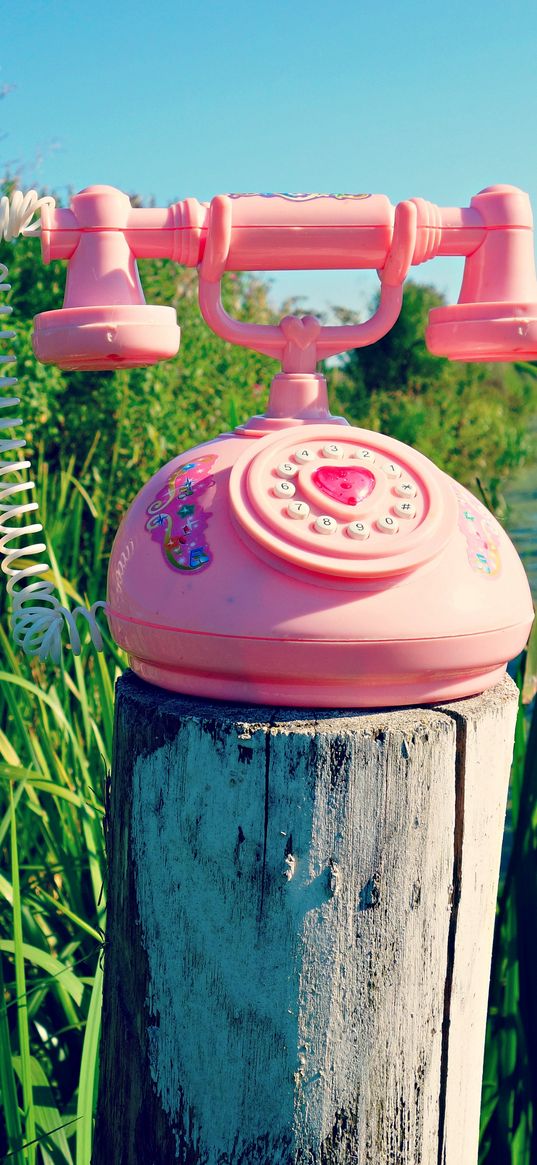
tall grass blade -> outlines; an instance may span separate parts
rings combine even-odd
[[[35,1153],[38,1147],[42,1157],[43,1165],[74,1165],[65,1132],[66,1122],[62,1121],[46,1076],[38,1060],[32,1055],[31,1060],[31,1068],[34,1097],[34,1110],[36,1130],[36,1136],[34,1145],[27,1145],[27,1149]],[[22,1073],[20,1058],[14,1057],[14,1067],[18,1072]]]
[[[6,1003],[6,991],[3,972],[3,961],[0,955],[0,1086],[2,1098],[3,1112],[7,1137],[8,1145],[14,1165],[25,1165],[24,1154],[22,1150],[23,1139],[13,1062],[10,1034]]]
[[[13,901],[13,922],[16,990],[17,994],[17,1019],[24,1108],[25,1138],[28,1142],[35,1138],[35,1124],[28,1016],[22,923],[20,885],[18,858],[16,817],[12,786],[10,792],[11,822],[11,854]],[[28,1148],[28,1165],[35,1165],[35,1148]]]
[[[84,985],[72,970],[58,959],[47,952],[29,944],[23,943],[23,955],[27,961],[47,972],[51,982],[61,981],[62,988],[69,993],[77,1005],[81,1004],[84,989]],[[0,951],[11,954],[15,952],[15,943],[8,940],[0,940]]]
[[[90,1165],[93,1139],[94,1106],[98,1077],[99,1046],[101,1015],[103,978],[102,958],[97,963],[87,1021],[82,1054],[79,1085],[77,1111],[76,1150],[76,1165]]]

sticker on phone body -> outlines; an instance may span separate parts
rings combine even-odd
[[[500,528],[495,519],[478,500],[459,486],[455,490],[459,506],[459,528],[466,540],[468,560],[472,570],[493,578],[499,574],[501,569],[501,560],[498,535]]]
[[[340,200],[344,199],[359,200],[370,198],[372,194],[366,193],[306,193],[269,192],[257,193],[250,192],[246,193],[231,193],[226,196],[232,199],[236,199],[257,197],[268,198],[280,198],[294,202],[303,202],[328,198]]]
[[[148,518],[145,527],[155,541],[160,542],[165,560],[170,567],[181,572],[201,572],[212,563],[212,554],[206,537],[206,533],[211,513],[205,510],[202,503],[204,492],[215,483],[211,470],[217,458],[213,455],[207,455],[185,462],[175,469],[146,511]]]

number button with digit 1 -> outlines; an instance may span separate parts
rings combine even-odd
[[[396,463],[390,462],[386,462],[383,466],[385,473],[388,478],[395,479],[401,476],[401,469]]]
[[[274,487],[273,493],[278,497],[285,497],[289,498],[293,497],[296,491],[293,482],[286,480],[280,480]]]
[[[386,516],[379,518],[376,523],[378,529],[383,533],[394,534],[398,532],[398,524],[395,518],[390,515],[386,515]]]
[[[288,516],[294,519],[304,519],[308,517],[310,512],[309,507],[306,503],[299,501],[291,501],[287,507],[287,512]]]
[[[305,464],[315,460],[316,456],[315,452],[309,448],[305,447],[295,451],[294,456],[296,461],[300,464]]]
[[[337,529],[337,522],[331,517],[327,515],[319,515],[315,521],[314,526],[315,530],[319,533],[327,535],[335,533]]]
[[[347,526],[346,529],[347,534],[352,538],[358,540],[366,540],[370,535],[370,527],[366,522],[354,521]]]

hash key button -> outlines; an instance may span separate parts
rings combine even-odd
[[[402,518],[411,519],[416,516],[416,508],[414,504],[407,500],[401,500],[395,504],[394,509],[397,515]]]

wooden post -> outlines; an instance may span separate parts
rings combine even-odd
[[[516,688],[508,678],[484,695],[447,706],[361,713],[251,708],[177,696],[144,684],[127,672],[118,685],[115,758],[108,820],[109,900],[101,1072],[94,1165],[429,1165],[475,1165],[486,1009],[497,880],[517,701]]]

